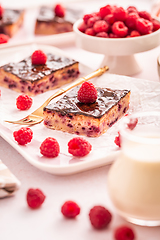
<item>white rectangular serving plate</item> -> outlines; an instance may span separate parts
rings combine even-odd
[[[29,162],[34,166],[44,171],[54,174],[62,175],[71,174],[106,165],[112,163],[117,157],[120,151],[114,142],[115,137],[119,129],[119,122],[115,123],[105,134],[97,138],[83,137],[86,139],[92,144],[92,151],[87,156],[79,158],[75,157],[68,153],[68,149],[67,145],[68,141],[77,136],[77,135],[49,129],[44,126],[43,122],[31,127],[33,131],[33,138],[31,142],[25,146],[19,146],[13,137],[13,131],[17,130],[23,126],[21,125],[16,125],[4,122],[7,120],[17,120],[27,115],[32,112],[44,102],[50,96],[58,90],[52,90],[33,97],[33,105],[28,111],[21,111],[16,108],[16,98],[20,94],[12,90],[0,87],[1,91],[0,106],[0,135],[13,147]],[[122,76],[110,74],[106,72],[106,73],[99,77],[92,80],[93,83],[97,86],[106,87],[114,89],[127,89],[131,90],[131,97],[129,113],[137,111],[148,110],[160,110],[160,84],[156,82],[152,82],[147,80],[143,80]],[[46,52],[51,52],[55,54],[63,56],[66,55],[63,51],[57,48],[50,46],[34,44],[0,50],[0,66],[11,61],[13,62],[18,61],[31,54],[35,49],[41,49]],[[39,149],[41,142],[47,137],[52,137],[56,138],[60,146],[60,153],[58,157],[54,158],[47,158],[41,155]],[[85,76],[94,71],[80,63],[80,77]],[[52,100],[56,101],[57,99]]]

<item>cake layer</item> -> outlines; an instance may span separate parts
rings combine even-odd
[[[45,107],[43,112],[44,114],[44,124],[48,127],[56,130],[60,130],[65,132],[74,133],[80,135],[84,135],[90,137],[98,137],[104,133],[127,112],[128,108],[129,108],[130,92],[129,90],[112,90],[108,88],[97,88],[98,96],[96,103],[88,104],[80,103],[77,98],[77,94],[79,87],[76,87],[55,103],[52,103]]]
[[[24,11],[22,10],[6,9],[4,9],[4,12],[2,18],[0,20],[0,33],[2,33],[6,34],[10,37],[12,37],[19,29],[22,26],[24,18]]]
[[[36,21],[35,30],[35,34],[49,35],[73,31],[73,25],[75,21],[82,17],[83,13],[82,10],[75,9],[66,7],[66,13],[64,17],[57,17],[51,7],[44,6],[40,8],[39,14]]]
[[[23,93],[33,96],[37,94],[42,93],[49,90],[54,89],[72,81],[78,76],[79,72],[79,63],[75,60],[64,57],[62,57],[48,53],[47,56],[47,61],[45,65],[32,65],[31,56],[17,63],[10,63],[5,65],[0,68],[0,85],[7,88]]]

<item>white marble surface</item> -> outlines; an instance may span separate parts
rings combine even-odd
[[[110,200],[107,191],[107,174],[110,166],[107,166],[68,176],[58,176],[43,172],[30,165],[23,157],[4,140],[0,136],[0,158],[4,163],[21,182],[21,186],[14,196],[9,198],[0,199],[0,239],[5,240],[15,239],[16,240],[29,240],[27,239],[36,240],[54,240],[52,239],[61,240],[68,239],[85,240],[114,240],[113,236],[114,228],[123,224],[128,225],[132,227],[136,234],[136,240],[160,240],[160,227],[153,228],[136,226],[128,223],[120,217],[119,217]],[[137,60],[141,66],[142,70],[141,72],[133,77],[139,78],[139,82],[143,79],[159,82],[159,78],[157,70],[157,58],[160,53],[160,47],[159,47],[144,53],[136,54]],[[107,229],[100,231],[96,231],[91,227],[88,216],[89,210],[95,205],[102,205],[109,209],[113,215],[113,220]],[[87,52],[83,50],[76,48],[74,41],[63,45],[55,44],[55,45],[90,67],[94,69],[98,68],[104,56]],[[46,194],[46,200],[41,208],[37,210],[32,210],[27,207],[26,198],[26,193],[29,188],[39,188]],[[61,205],[67,200],[74,200],[81,206],[81,213],[76,220],[70,220],[64,219],[60,211]]]

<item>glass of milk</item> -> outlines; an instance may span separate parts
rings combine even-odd
[[[127,220],[138,225],[149,226],[156,226],[160,225],[160,112],[147,112],[135,113],[129,116],[125,116],[121,122],[120,127],[120,137],[121,145],[119,157],[117,159],[110,168],[108,176],[108,190],[112,201],[119,214]]]

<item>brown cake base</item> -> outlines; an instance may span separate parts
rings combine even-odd
[[[80,103],[77,99],[77,92],[79,88],[75,88],[58,101],[45,107],[43,112],[44,114],[44,122],[45,126],[52,129],[59,130],[70,133],[80,135],[84,135],[88,137],[98,137],[104,133],[116,122],[126,113],[129,107],[130,95],[130,91],[126,90],[113,90],[106,88],[97,88],[98,94],[98,98],[96,102],[92,104],[86,104]]]
[[[2,86],[21,93],[28,94],[29,96],[33,96],[59,87],[72,81],[76,79],[79,73],[79,63],[72,59],[67,58],[54,55],[49,53],[47,56],[47,61],[45,65],[41,65],[37,66],[36,65],[32,65],[31,61],[31,57],[25,59],[20,62],[7,64],[0,68],[0,86]]]
[[[2,18],[0,20],[0,33],[3,33],[9,36],[9,37],[13,37],[18,31],[21,27],[23,23],[24,19],[24,11],[22,10],[6,9],[4,9],[4,12]]]

